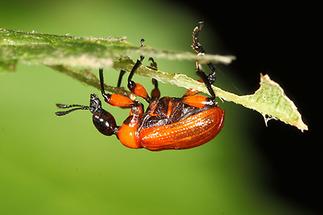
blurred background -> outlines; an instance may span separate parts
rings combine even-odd
[[[265,1],[258,5],[237,5],[214,2],[212,7],[208,1],[189,2],[185,1],[119,1],[115,0],[103,1],[23,1],[13,0],[0,2],[0,27],[17,30],[84,36],[126,36],[133,45],[144,37],[147,45],[162,49],[191,51],[191,32],[198,20],[205,20],[205,27],[200,38],[208,53],[237,55],[237,59],[231,66],[219,66],[217,86],[241,94],[251,93],[258,88],[259,73],[267,73],[285,89],[286,93],[296,104],[310,130],[303,133],[278,121],[270,121],[267,128],[261,115],[231,103],[219,103],[226,112],[225,126],[217,138],[198,148],[180,151],[166,151],[155,153],[144,150],[133,150],[123,147],[115,137],[106,137],[99,134],[92,125],[90,113],[78,112],[61,119],[54,116],[56,102],[88,104],[89,94],[96,90],[43,66],[18,65],[16,73],[0,73],[0,214],[299,214],[320,214],[320,181],[319,176],[321,159],[316,136],[316,113],[310,93],[314,88],[313,80],[314,73],[307,64],[307,55],[310,51],[312,34],[307,20],[315,20],[315,14],[311,13],[306,20],[300,14],[308,9],[302,5],[290,5],[286,7]],[[195,78],[194,62],[178,62],[158,60],[161,70],[184,73]],[[185,90],[181,88],[160,84],[162,95],[181,96]],[[107,107],[113,113],[119,124],[126,118],[128,111]],[[106,81],[111,85],[116,84],[118,72],[106,69]],[[151,90],[150,79],[135,76],[135,80],[141,82]]]

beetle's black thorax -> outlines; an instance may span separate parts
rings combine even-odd
[[[163,97],[159,99],[152,101],[144,114],[141,124],[141,128],[145,128],[149,127],[160,126],[168,124],[177,122],[184,118],[185,118],[200,112],[208,108],[209,107],[202,108],[202,109],[190,106],[182,102],[182,98],[168,97]]]

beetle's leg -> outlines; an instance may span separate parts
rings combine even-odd
[[[201,20],[193,30],[192,37],[192,47],[195,52],[199,55],[204,55],[205,53],[205,51],[203,47],[199,41],[199,34],[201,31],[203,27],[204,24]],[[209,81],[211,85],[215,82],[216,78],[216,68],[214,64],[213,63],[209,63],[207,65],[208,67],[211,71],[211,73],[207,75],[208,83]]]
[[[138,96],[144,98],[148,103],[150,100],[150,98],[146,90],[143,85],[140,84],[133,81],[132,80],[134,74],[140,65],[141,65],[144,58],[143,56],[140,56],[140,59],[136,61],[136,62],[131,71],[128,77],[128,89],[133,93]]]
[[[147,67],[151,69],[154,70],[158,70],[158,68],[157,64],[153,58],[151,57],[147,60],[151,61],[150,66]]]
[[[182,98],[183,103],[199,108],[203,108],[207,105],[211,106],[215,106],[216,105],[215,96],[216,98],[214,91],[212,87],[212,83],[216,80],[215,71],[216,70],[214,64],[211,63],[207,64],[212,73],[208,75],[205,74],[202,70],[201,66],[197,60],[196,63],[196,72],[204,83],[208,90],[211,96],[212,97],[206,97],[201,95],[197,95],[198,92],[191,89],[188,90]],[[199,55],[201,55],[205,54],[204,48],[203,47],[199,41],[199,34],[201,31],[203,26],[203,22],[199,22],[197,26],[194,28],[192,36],[192,47],[195,52]]]
[[[158,81],[156,79],[152,78],[152,82],[154,86],[154,88],[151,92],[151,101],[156,100],[160,98],[160,91],[158,87]]]
[[[117,132],[116,133],[117,136],[121,143],[126,146],[130,148],[142,148],[139,138],[139,134],[137,131],[142,120],[143,114],[144,112],[142,103],[136,102],[132,105],[131,109],[130,114],[120,127],[119,127]]]
[[[103,69],[99,69],[99,74],[101,90],[102,95],[107,103],[111,104],[111,105],[120,107],[125,108],[131,108],[130,114],[120,127],[116,126],[115,122],[111,119],[113,115],[106,114],[105,111],[100,111],[105,115],[104,117],[100,116],[96,116],[93,113],[93,120],[94,124],[101,133],[108,135],[116,134],[122,144],[128,147],[133,148],[141,148],[140,141],[138,135],[137,129],[138,129],[142,119],[143,115],[143,105],[136,101],[134,101],[127,97],[119,94],[110,94],[105,92],[104,88],[104,84]],[[107,117],[107,120],[103,119]],[[110,123],[104,123],[108,121]],[[106,129],[108,128],[114,128],[112,129]]]
[[[152,78],[152,82],[154,86],[154,88],[151,92],[151,101],[156,100],[160,98],[160,91],[158,87],[158,81],[156,79]],[[154,70],[158,70],[157,64],[151,56],[149,59],[150,62],[151,60],[151,62],[150,66],[148,66],[149,68]]]
[[[208,76],[198,67],[196,72],[200,77],[204,83],[209,92],[211,96],[210,99],[215,100],[216,96],[215,97],[215,93],[212,87],[212,85],[209,79],[208,80]]]
[[[189,91],[190,92],[189,94],[187,93],[182,97],[183,102],[187,104],[195,107],[202,108],[207,105],[210,106],[215,106],[216,104],[215,98],[216,98],[215,94],[209,79],[208,80],[208,76],[202,71],[201,66],[197,61],[196,63],[196,73],[198,74],[208,90],[211,97],[206,97],[201,95],[197,95]]]
[[[198,22],[197,26],[193,29],[192,38],[192,46],[193,50],[197,53],[205,53],[204,49],[200,42],[199,41],[199,33],[201,32],[204,25],[204,23],[205,22],[201,21],[199,22]]]
[[[186,96],[182,97],[182,102],[188,105],[198,108],[203,108],[207,106],[216,106],[217,103],[212,99],[203,95],[193,95],[189,96]]]
[[[134,103],[135,102],[128,97],[120,94],[110,94],[105,92],[104,87],[104,81],[103,70],[101,67],[99,70],[99,75],[100,83],[101,93],[107,103],[111,104],[112,106],[116,106],[124,108],[130,108]]]
[[[208,90],[211,95],[211,97],[207,97],[202,95],[197,95],[196,91],[187,91],[185,95],[182,98],[183,103],[187,104],[194,107],[201,108],[205,107],[206,106],[215,106],[216,104],[215,98],[215,94],[209,81],[206,74],[201,70],[198,67],[197,69],[197,73],[205,84]]]
[[[189,105],[200,108],[205,107],[203,106],[208,105],[212,106],[217,105],[216,104],[215,97],[216,99],[215,93],[212,87],[212,85],[207,75],[202,71],[201,66],[197,61],[196,64],[196,73],[198,74],[208,90],[211,97],[207,97],[200,95],[196,95],[195,91],[190,90],[186,92],[186,93],[183,97],[183,102]]]
[[[125,70],[121,70],[119,74],[118,82],[117,83],[117,87],[120,87],[122,82],[122,79],[124,75],[126,72]]]
[[[200,82],[204,82],[212,97],[210,98],[215,98],[215,94],[212,88],[212,83],[206,74],[200,69],[201,65],[197,63],[196,64],[196,73],[199,75],[201,79],[197,80]],[[199,91],[194,89],[189,89],[185,92],[184,96],[193,96],[199,93]]]

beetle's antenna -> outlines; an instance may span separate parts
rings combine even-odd
[[[56,104],[57,107],[63,109],[72,108],[70,107],[75,107],[77,108],[73,108],[66,111],[58,111],[54,113],[58,116],[63,116],[77,110],[89,110],[89,106],[87,106],[76,104],[66,105],[68,104]]]
[[[57,103],[56,106],[59,108],[64,109],[74,107],[87,107],[85,105],[73,104],[69,104],[71,105]]]

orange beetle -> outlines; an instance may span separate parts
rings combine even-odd
[[[170,149],[186,149],[195,147],[203,144],[214,138],[219,132],[223,126],[224,116],[224,111],[218,107],[215,101],[215,94],[211,86],[215,79],[215,68],[213,64],[207,64],[212,73],[207,75],[202,71],[200,65],[196,62],[196,71],[206,86],[211,96],[209,97],[198,95],[196,91],[190,90],[181,98],[167,97],[160,98],[160,93],[157,80],[153,79],[154,88],[149,96],[145,88],[141,84],[133,82],[132,78],[139,65],[140,67],[144,58],[142,55],[132,69],[128,78],[128,89],[136,95],[145,99],[150,104],[145,112],[141,103],[126,96],[118,94],[110,94],[105,92],[104,87],[103,69],[99,70],[101,93],[104,99],[108,104],[124,108],[130,108],[130,114],[121,126],[117,126],[114,118],[110,113],[103,109],[100,99],[94,94],[90,94],[90,106],[57,104],[57,108],[72,108],[68,110],[56,112],[56,115],[62,116],[76,110],[90,110],[93,122],[98,131],[105,135],[109,136],[115,134],[122,144],[130,148],[145,148],[152,151],[156,151]],[[198,35],[201,30],[203,22],[199,22],[198,26],[193,29],[193,42],[192,47],[197,54],[204,53],[203,48],[199,42]],[[150,57],[152,62],[150,68],[157,69],[157,63]],[[121,71],[118,82],[118,87],[120,87],[122,77],[125,72]]]

